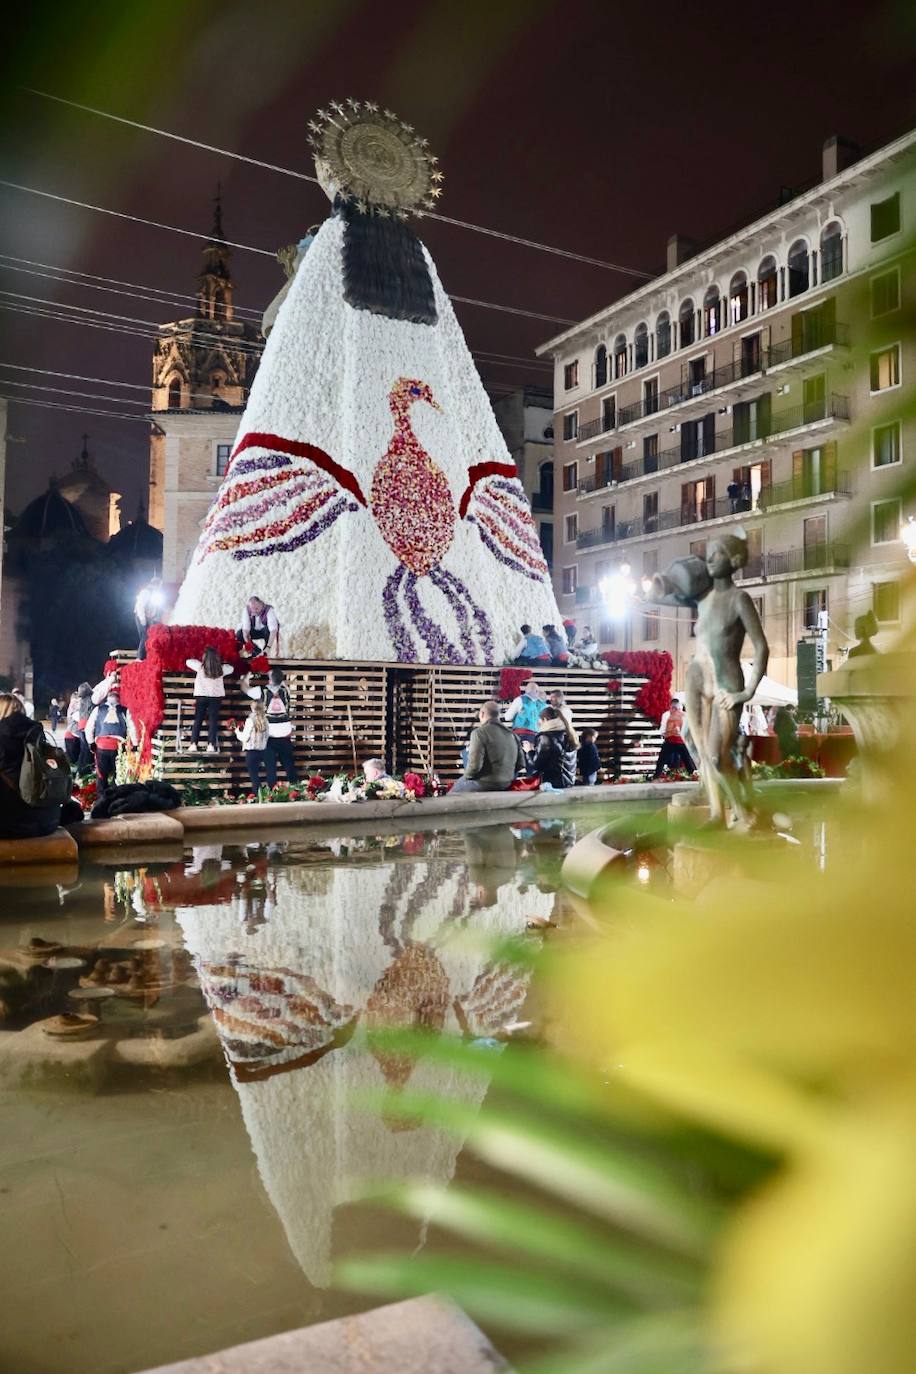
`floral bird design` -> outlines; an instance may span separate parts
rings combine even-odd
[[[200,563],[215,551],[227,551],[237,560],[291,552],[319,537],[343,515],[367,512],[398,564],[383,586],[382,603],[388,633],[400,661],[418,661],[417,635],[436,662],[492,662],[495,650],[489,620],[461,580],[443,566],[460,520],[475,526],[485,548],[502,564],[518,574],[543,583],[549,576],[515,463],[494,461],[469,465],[466,485],[457,503],[444,472],[423,447],[413,430],[409,412],[418,401],[442,410],[426,381],[400,377],[390,389],[388,400],[394,423],[389,446],[374,468],[368,499],[355,475],[318,446],[263,432],[248,432],[236,445],[224,485],[206,520],[197,558]],[[417,583],[427,577],[452,607],[458,628],[457,645],[423,608]]]

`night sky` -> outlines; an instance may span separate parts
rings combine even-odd
[[[127,4],[21,6],[18,33],[7,29],[1,104],[4,179],[186,228],[208,230],[216,182],[222,182],[226,237],[272,250],[297,239],[329,210],[318,187],[52,104],[16,90],[24,84],[289,168],[312,172],[305,127],[315,108],[349,96],[386,105],[427,137],[445,173],[443,213],[641,270],[660,270],[668,235],[678,230],[704,242],[767,208],[785,186],[798,186],[819,175],[821,142],[834,132],[876,146],[916,123],[913,72],[914,22],[905,4],[619,5],[572,0],[437,0],[433,3],[367,3],[363,0],[271,0],[266,4],[182,0]],[[200,258],[195,241],[0,188],[0,253],[192,294]],[[426,220],[419,226],[447,290],[564,318],[581,318],[637,286],[641,278],[577,263]],[[142,424],[11,405],[6,500],[14,512],[71,464],[86,429],[101,470],[133,511],[147,484],[148,431]],[[0,311],[0,361],[147,385],[152,347],[145,340]],[[471,348],[526,357],[560,326],[468,306],[456,307]],[[1,268],[0,289],[158,322],[186,312],[125,297],[84,290]],[[261,311],[283,282],[279,266],[256,254],[235,252],[236,304]],[[550,371],[532,364],[478,364],[487,385],[550,384]],[[30,375],[0,367],[0,393],[67,403],[71,398],[7,385]],[[41,385],[117,395],[112,387],[33,376]],[[141,405],[117,408],[142,416]]]

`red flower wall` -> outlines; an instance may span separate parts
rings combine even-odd
[[[623,651],[609,650],[600,655],[608,666],[618,668],[628,675],[645,677],[647,680],[640,689],[635,699],[635,708],[658,724],[664,712],[670,705],[673,660],[667,651]],[[609,682],[609,690],[616,690],[612,685],[612,678]]]
[[[200,626],[170,626],[158,625],[151,628],[147,637],[147,658],[120,665],[110,659],[105,668],[106,673],[119,667],[121,698],[139,728],[144,726],[143,761],[150,758],[153,736],[164,718],[165,704],[163,674],[167,672],[190,672],[186,665],[187,658],[201,659],[207,647],[216,649],[223,661],[234,666],[236,678],[242,671],[265,672],[269,670],[269,661],[263,654],[247,660],[241,657],[234,631]]]

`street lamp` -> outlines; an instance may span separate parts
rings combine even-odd
[[[900,537],[907,550],[908,556],[910,562],[916,564],[916,520],[911,514],[905,524],[901,526]]]
[[[608,614],[611,620],[624,623],[624,649],[629,651],[630,645],[631,605],[637,587],[632,577],[629,563],[623,561],[616,570],[598,584],[604,598]]]

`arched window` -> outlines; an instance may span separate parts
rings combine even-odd
[[[656,324],[656,355],[659,359],[668,356],[671,350],[671,328],[670,317],[668,311],[664,311],[659,314]]]
[[[176,375],[171,378],[168,384],[168,409],[181,409],[181,381],[180,377]]]
[[[679,339],[680,347],[684,348],[694,343],[695,339],[695,308],[693,300],[688,298],[680,306],[678,319],[679,327]]]
[[[634,365],[637,369],[647,366],[649,359],[649,344],[648,325],[643,322],[637,326],[634,337]]]
[[[842,274],[843,268],[843,245],[842,226],[835,221],[826,226],[822,232],[820,240],[820,278],[822,283],[832,280]]]
[[[746,273],[741,271],[734,274],[729,285],[729,323],[733,325],[739,323],[749,316],[749,293]]]
[[[607,349],[603,343],[597,347],[594,361],[595,379],[594,386],[599,387],[603,386],[607,383],[608,377],[608,368]]]
[[[625,376],[627,372],[627,343],[625,334],[619,334],[615,339],[613,351],[614,355],[614,374],[615,378],[621,378]]]
[[[797,240],[790,248],[787,261],[788,267],[788,293],[790,298],[803,293],[808,290],[810,283],[810,261],[807,243],[803,240]]]
[[[703,309],[704,331],[706,337],[717,334],[721,327],[721,305],[720,294],[718,286],[712,285],[707,290],[704,297]]]
[[[758,309],[766,310],[776,306],[778,299],[777,270],[776,258],[772,255],[767,255],[760,263],[757,274],[758,290]]]

